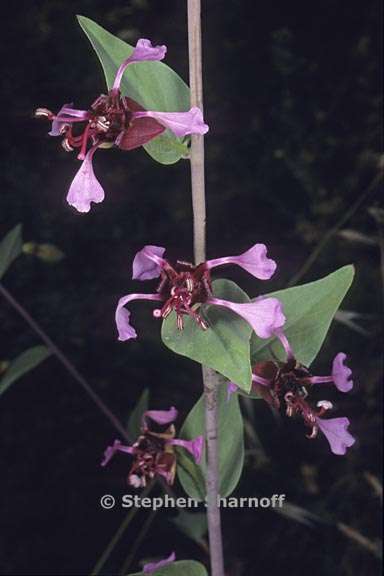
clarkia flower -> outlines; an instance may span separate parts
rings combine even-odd
[[[94,152],[100,148],[109,148],[116,146],[123,150],[131,150],[143,145],[168,129],[178,137],[183,137],[189,134],[205,134],[209,128],[204,122],[201,110],[195,107],[185,112],[164,112],[144,110],[140,104],[121,94],[120,87],[124,72],[129,65],[146,61],[161,61],[166,55],[166,46],[153,46],[148,39],[140,39],[129,58],[122,63],[117,71],[112,88],[107,95],[100,95],[91,105],[89,110],[74,109],[72,103],[64,104],[57,115],[45,108],[38,108],[35,113],[35,117],[44,117],[52,122],[49,136],[63,136],[62,146],[67,151],[78,150],[77,158],[83,162],[71,185],[66,200],[80,212],[89,212],[92,202],[98,203],[104,200],[104,192],[94,173],[92,163]]]
[[[136,488],[143,487],[157,475],[163,477],[169,485],[173,485],[176,469],[176,454],[174,450],[174,446],[182,447],[190,453],[198,464],[201,460],[204,441],[201,435],[192,440],[186,440],[175,438],[175,428],[173,424],[179,412],[172,406],[169,410],[163,411],[148,410],[144,414],[142,420],[141,434],[135,443],[131,446],[124,445],[119,440],[115,440],[113,444],[106,449],[101,464],[103,466],[107,465],[117,451],[132,455],[133,461],[128,476],[128,484]]]
[[[335,418],[322,418],[333,407],[332,403],[326,400],[319,401],[315,408],[309,404],[308,397],[311,390],[314,386],[332,382],[340,392],[349,392],[353,388],[352,371],[344,363],[347,355],[339,352],[333,360],[331,376],[313,376],[307,368],[297,361],[289,342],[282,330],[278,330],[275,334],[279,339],[284,348],[287,358],[285,362],[273,361],[258,362],[253,368],[252,381],[252,389],[276,410],[283,410],[288,417],[301,417],[305,425],[311,429],[308,438],[315,438],[320,430],[328,440],[332,452],[337,455],[344,455],[347,449],[355,443],[355,438],[347,431],[350,423],[347,417]],[[237,386],[231,381],[228,385],[228,397],[237,390]]]
[[[267,250],[264,244],[255,244],[252,248],[239,256],[234,256],[210,260],[195,266],[186,262],[178,261],[173,266],[164,258],[165,248],[151,245],[146,246],[136,254],[133,263],[133,279],[140,280],[149,280],[161,277],[156,293],[150,294],[135,293],[124,296],[119,300],[115,315],[119,340],[123,341],[137,337],[136,331],[130,323],[130,313],[125,307],[129,302],[139,299],[158,301],[162,302],[162,307],[154,310],[153,315],[157,318],[166,318],[173,310],[176,314],[177,327],[182,331],[184,324],[184,316],[189,315],[204,330],[208,329],[207,321],[201,315],[199,305],[205,304],[223,307],[232,311],[248,322],[259,337],[268,338],[278,329],[284,325],[285,319],[281,303],[275,298],[257,298],[254,302],[240,304],[217,298],[212,294],[211,269],[229,263],[238,265],[246,270],[256,278],[264,280],[269,279],[273,274],[276,268],[276,263],[267,257]]]
[[[157,561],[159,562],[149,563],[144,565],[143,570],[144,574],[152,574],[161,568],[166,566],[172,563],[176,560],[176,556],[174,552],[172,552],[170,556],[167,558],[163,560]]]

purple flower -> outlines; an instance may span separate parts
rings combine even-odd
[[[327,419],[321,418],[327,411],[333,408],[332,403],[326,400],[318,401],[316,409],[309,404],[308,397],[314,384],[334,383],[340,391],[346,392],[352,389],[351,370],[343,364],[347,356],[343,353],[338,353],[333,362],[332,376],[313,376],[308,369],[297,361],[291,346],[286,336],[282,330],[278,329],[275,333],[283,346],[287,357],[285,362],[273,361],[258,362],[253,368],[252,381],[252,389],[275,410],[282,410],[289,417],[300,417],[306,426],[310,428],[309,438],[315,438],[320,430],[326,437],[334,454],[339,455],[345,454],[347,448],[352,446],[356,440],[347,430],[350,423],[347,418],[333,418]],[[239,388],[235,383],[229,382],[227,390],[228,398]]]
[[[46,108],[38,108],[35,113],[35,117],[44,117],[52,122],[50,136],[63,136],[62,146],[67,151],[78,150],[78,159],[84,161],[70,187],[67,202],[81,212],[89,212],[92,202],[99,203],[104,199],[104,192],[93,171],[92,163],[94,152],[98,149],[116,147],[127,151],[142,146],[168,129],[178,137],[182,137],[188,134],[205,134],[209,128],[204,122],[200,109],[194,108],[187,112],[161,112],[144,110],[140,104],[120,93],[120,85],[127,66],[146,61],[162,60],[166,52],[166,46],[153,46],[149,40],[140,38],[130,57],[119,66],[112,88],[107,95],[100,95],[91,105],[89,110],[74,109],[72,104],[65,104],[56,115]]]
[[[340,391],[344,392],[348,392],[353,388],[352,371],[349,367],[345,366],[344,363],[346,359],[346,354],[341,352],[336,355],[333,361],[332,370],[332,378],[335,385]]]
[[[176,556],[174,552],[172,552],[172,554],[167,558],[158,562],[145,564],[143,568],[144,575],[145,574],[151,574],[155,572],[157,570],[169,564],[174,562],[176,560]]]
[[[70,186],[67,197],[67,203],[74,207],[80,212],[84,213],[89,211],[91,206],[91,202],[98,203],[102,202],[104,199],[104,190],[94,174],[92,160],[94,154],[98,146],[96,145],[91,148],[86,155],[81,165]]]
[[[273,275],[277,266],[275,261],[267,257],[267,249],[265,245],[257,243],[241,255],[237,256],[232,256],[210,260],[206,262],[208,268],[211,269],[215,267],[227,264],[237,264],[255,277],[262,280],[269,280]]]
[[[316,422],[317,426],[326,437],[330,445],[332,452],[337,455],[345,455],[347,448],[351,447],[355,443],[355,439],[347,430],[350,424],[349,419],[345,417],[338,418],[324,419],[316,416]]]
[[[208,125],[204,123],[202,112],[199,108],[193,107],[187,112],[176,112],[170,113],[151,111],[141,111],[133,113],[133,118],[153,118],[160,124],[174,133],[178,137],[183,137],[190,134],[203,134],[207,133],[209,129]]]
[[[151,41],[147,39],[139,39],[131,55],[120,65],[116,74],[112,90],[119,90],[123,75],[128,65],[142,61],[159,61],[163,60],[167,51],[167,47],[165,45],[159,46],[152,46]]]
[[[159,300],[163,302],[162,307],[153,311],[155,318],[166,318],[173,309],[176,313],[177,325],[179,329],[183,328],[183,316],[188,315],[193,318],[202,329],[208,329],[208,325],[195,306],[203,304],[225,307],[241,317],[250,324],[257,335],[261,338],[269,338],[273,333],[284,325],[285,319],[281,303],[275,298],[259,298],[252,302],[240,304],[217,298],[212,293],[212,285],[210,271],[214,267],[229,263],[236,263],[258,278],[269,278],[273,273],[276,267],[275,261],[266,258],[266,247],[262,244],[256,244],[249,250],[238,257],[229,257],[211,260],[196,266],[185,262],[177,261],[173,267],[164,257],[165,248],[151,245],[146,246],[136,254],[133,263],[133,279],[142,280],[148,280],[160,277],[160,283],[156,294],[131,294],[123,297],[119,300],[116,312],[116,322],[120,340],[126,340],[137,337],[136,331],[130,323],[130,315],[124,306],[130,301],[137,299]]]
[[[128,476],[128,483],[137,488],[146,486],[148,482],[158,475],[164,478],[169,485],[173,484],[176,470],[176,454],[173,447],[177,446],[186,449],[193,457],[198,465],[201,461],[204,442],[203,436],[199,436],[191,440],[184,440],[175,438],[175,428],[173,424],[179,414],[174,406],[165,411],[157,410],[150,410],[143,413],[141,432],[140,436],[132,446],[123,445],[119,440],[115,440],[113,444],[106,449],[101,464],[103,466],[107,465],[116,452],[123,452],[132,456],[133,460]],[[156,423],[155,429],[152,423]]]
[[[285,321],[282,305],[278,299],[274,298],[264,298],[260,297],[251,303],[239,304],[230,302],[220,299],[211,297],[205,303],[212,304],[228,308],[243,318],[247,322],[248,322],[257,335],[261,338],[267,339],[273,335],[276,329],[280,328],[284,325]]]

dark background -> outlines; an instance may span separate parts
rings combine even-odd
[[[252,496],[285,493],[290,502],[321,517],[310,526],[270,511],[241,510],[224,513],[224,543],[229,576],[261,574],[369,575],[379,574],[378,546],[381,505],[379,492],[381,437],[380,324],[383,286],[379,263],[383,224],[377,221],[378,185],[365,192],[380,171],[380,2],[327,0],[321,2],[236,0],[204,2],[204,67],[206,119],[211,129],[206,140],[209,257],[239,253],[258,241],[265,242],[280,266],[274,280],[260,287],[242,271],[225,273],[253,295],[285,286],[328,232],[359,198],[360,205],[334,234],[299,283],[315,279],[353,261],[358,275],[342,309],[358,312],[357,329],[336,321],[315,365],[318,374],[327,373],[335,352],[347,352],[357,382],[352,394],[336,397],[338,414],[348,416],[357,442],[344,458],[331,455],[325,440],[305,440],[302,427],[287,420],[278,425],[264,404],[254,403],[250,426],[256,430],[261,444],[256,451],[252,441],[237,496]],[[184,416],[199,396],[200,376],[198,365],[172,354],[159,343],[159,326],[144,303],[134,307],[135,323],[141,337],[132,343],[117,343],[113,318],[117,297],[140,288],[130,277],[132,255],[146,243],[167,246],[169,256],[192,258],[192,227],[188,162],[166,167],[157,164],[141,149],[126,154],[116,150],[97,153],[94,167],[106,191],[106,200],[85,216],[72,212],[64,197],[78,164],[74,156],[63,151],[58,140],[47,137],[48,124],[33,119],[33,110],[40,105],[56,110],[66,101],[85,109],[106,87],[98,61],[75,19],[75,13],[86,15],[132,44],[141,36],[168,45],[167,63],[187,80],[186,7],[181,0],[40,1],[2,4],[1,160],[0,235],[22,221],[25,241],[54,243],[66,256],[54,265],[32,256],[21,256],[6,275],[5,284],[50,334],[116,415],[125,423],[144,387],[151,389],[151,405],[161,408],[176,404]],[[124,493],[128,461],[121,456],[105,469],[98,467],[104,447],[116,437],[116,431],[54,357],[16,383],[0,400],[1,477],[0,574],[87,575],[124,517],[123,510],[101,511],[98,500],[103,493]],[[179,558],[207,559],[204,551],[176,530],[169,520],[173,513],[158,513],[129,570],[138,569],[140,559],[176,551]],[[10,359],[39,340],[3,300],[0,309],[1,335],[0,359]],[[141,511],[104,567],[104,574],[117,574],[149,512]],[[336,526],[340,522],[348,526],[349,537]]]

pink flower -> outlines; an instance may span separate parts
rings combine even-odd
[[[275,335],[280,341],[286,353],[286,362],[274,361],[266,361],[257,363],[253,368],[252,381],[253,392],[262,398],[276,411],[283,410],[288,417],[301,417],[305,425],[310,428],[310,433],[307,437],[312,439],[317,436],[319,430],[325,435],[328,440],[332,452],[337,455],[344,455],[347,448],[352,446],[356,440],[347,430],[350,423],[346,417],[325,419],[321,417],[333,408],[332,403],[326,400],[319,401],[316,408],[310,405],[308,398],[313,385],[317,384],[334,383],[340,391],[345,392],[351,390],[353,384],[351,379],[352,371],[343,364],[347,356],[343,353],[337,354],[333,362],[332,376],[313,376],[308,369],[297,361],[291,346],[281,327],[275,331]],[[235,383],[229,382],[227,390],[228,399],[238,388]]]
[[[102,202],[104,198],[104,191],[94,174],[92,164],[93,155],[97,149],[110,148],[115,146],[127,151],[141,146],[158,136],[167,129],[171,130],[178,138],[190,134],[205,134],[209,127],[204,123],[201,111],[196,107],[187,112],[161,112],[144,110],[140,104],[120,93],[120,85],[127,66],[141,62],[162,60],[166,52],[166,46],[153,46],[148,39],[139,39],[130,57],[129,56],[118,68],[112,88],[107,95],[100,95],[91,105],[89,110],[74,109],[72,104],[65,104],[56,115],[46,108],[38,108],[35,113],[36,117],[45,117],[53,123],[49,135],[63,137],[62,146],[68,152],[78,149],[78,159],[84,161],[70,187],[67,197],[67,202],[81,212],[89,212],[92,203]]]
[[[207,261],[207,266],[210,270],[215,267],[227,264],[235,264],[240,266],[255,277],[262,280],[267,280],[271,278],[276,270],[277,265],[275,261],[267,257],[267,247],[263,244],[257,243],[241,255],[237,256],[230,256]]]
[[[163,560],[153,563],[149,563],[145,565],[144,564],[143,570],[144,574],[152,574],[159,569],[172,563],[176,560],[176,556],[174,552],[172,552],[172,554],[167,558]]]
[[[203,134],[207,133],[209,129],[208,125],[204,123],[202,112],[199,108],[193,107],[187,112],[176,112],[170,113],[151,111],[135,112],[133,116],[135,118],[143,118],[147,117],[155,119],[160,124],[174,133],[178,137],[183,137],[190,134]]]
[[[146,299],[163,301],[163,307],[154,311],[154,316],[158,318],[166,318],[173,309],[176,313],[178,329],[183,329],[183,316],[188,315],[194,319],[203,330],[208,329],[208,325],[196,308],[197,304],[204,304],[225,307],[241,317],[250,324],[257,335],[261,338],[269,338],[273,333],[284,325],[285,319],[281,303],[275,298],[259,298],[252,302],[240,304],[213,297],[210,270],[218,266],[230,263],[239,265],[256,277],[266,279],[271,276],[276,268],[275,262],[267,258],[266,254],[267,250],[264,244],[257,244],[238,257],[234,256],[211,260],[196,266],[188,263],[179,261],[173,266],[164,258],[165,248],[151,245],[146,246],[136,254],[133,263],[133,279],[142,280],[148,280],[160,277],[160,284],[156,294],[133,294],[125,296],[119,300],[116,312],[116,320],[120,340],[126,340],[136,337],[136,332],[130,323],[130,316],[124,307],[128,302],[137,299]]]
[[[98,145],[91,147],[81,165],[70,186],[67,196],[67,203],[74,207],[80,212],[84,213],[89,211],[91,206],[91,202],[98,203],[102,202],[104,199],[104,190],[95,176],[92,163],[92,159]]]
[[[179,414],[174,406],[168,410],[148,410],[143,415],[142,421],[141,434],[135,443],[131,446],[123,445],[119,440],[115,440],[113,444],[105,450],[101,465],[106,466],[117,452],[122,452],[132,456],[133,462],[128,477],[128,483],[134,487],[143,487],[157,475],[163,477],[169,485],[173,484],[176,470],[176,454],[173,447],[177,446],[185,449],[192,455],[198,465],[201,461],[204,442],[203,436],[199,436],[191,440],[175,439],[175,430],[173,423]],[[152,421],[159,427],[167,426],[164,431],[152,430]]]
[[[338,418],[324,419],[316,417],[316,424],[321,431],[326,437],[330,445],[332,452],[337,455],[345,455],[347,448],[351,447],[355,443],[355,439],[347,430],[350,424],[349,419],[345,417]]]

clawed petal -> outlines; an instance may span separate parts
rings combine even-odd
[[[132,294],[122,297],[119,301],[116,309],[115,318],[116,324],[118,331],[118,339],[121,341],[125,341],[129,339],[136,338],[137,334],[135,330],[130,323],[130,312],[126,309],[124,307],[127,303],[133,300],[139,299],[148,300],[153,300],[157,301],[162,300],[161,296],[157,294]]]
[[[275,261],[267,257],[267,247],[263,244],[256,244],[241,255],[225,257],[207,261],[206,263],[208,268],[214,268],[214,267],[226,264],[234,264],[238,265],[247,271],[255,277],[262,280],[267,280],[271,278],[275,271],[277,266]]]
[[[281,328],[284,324],[286,319],[283,312],[283,308],[281,302],[275,298],[265,298],[261,297],[250,303],[239,304],[212,297],[205,302],[208,304],[212,304],[228,308],[240,316],[249,323],[257,335],[261,338],[268,338],[272,336],[277,329]]]
[[[148,418],[159,424],[164,425],[171,423],[175,421],[178,415],[178,410],[174,407],[172,407],[168,410],[150,410],[145,412],[143,416],[143,425],[146,426],[146,419]]]
[[[62,135],[62,131],[63,127],[70,124],[74,122],[84,122],[88,120],[89,116],[89,111],[79,110],[72,108],[73,104],[72,103],[68,103],[63,105],[63,106],[54,118],[52,122],[51,130],[49,133],[50,136],[58,136]]]
[[[204,440],[203,436],[199,436],[194,439],[189,441],[180,439],[174,439],[169,442],[169,444],[183,447],[192,454],[197,464],[201,463],[202,452],[203,450]]]
[[[287,357],[287,359],[291,359],[295,357],[294,356],[293,351],[289,342],[283,330],[276,330],[275,334],[276,336],[280,341],[286,353]]]
[[[176,556],[174,552],[168,557],[169,558],[153,563],[149,563],[143,566],[143,573],[146,574],[150,574],[163,567],[175,561],[176,560]]]
[[[347,448],[351,447],[355,443],[355,439],[347,430],[350,424],[348,418],[344,417],[338,418],[324,419],[317,417],[316,420],[317,425],[326,437],[330,445],[332,452],[337,455],[345,455]]]
[[[165,56],[167,49],[165,45],[152,46],[151,41],[147,39],[139,39],[132,53],[119,67],[113,85],[113,89],[119,89],[120,87],[122,77],[127,66],[130,64],[143,61],[161,61]]]
[[[138,280],[148,280],[156,278],[160,275],[162,267],[164,261],[162,257],[166,249],[162,247],[148,245],[146,246],[136,254],[133,263],[133,273],[132,278]]]
[[[75,207],[78,211],[84,213],[89,211],[91,206],[91,202],[98,203],[102,202],[105,196],[103,188],[97,179],[94,173],[92,163],[93,156],[98,146],[94,146],[89,150],[84,159],[80,168],[72,181],[67,197],[67,201],[70,205]]]
[[[152,117],[166,128],[170,130],[178,137],[182,137],[191,134],[205,134],[209,129],[208,125],[204,123],[202,112],[199,108],[193,107],[187,112],[169,112],[145,111],[133,112],[133,118]]]
[[[344,364],[347,355],[341,352],[336,355],[333,361],[332,372],[332,377],[335,385],[340,391],[345,392],[350,391],[353,387],[352,370]]]
[[[101,463],[101,466],[106,466],[111,459],[117,451],[120,451],[125,453],[132,454],[133,450],[133,448],[129,446],[123,445],[119,440],[115,440],[113,445],[108,447],[107,448],[104,453],[104,457]]]

